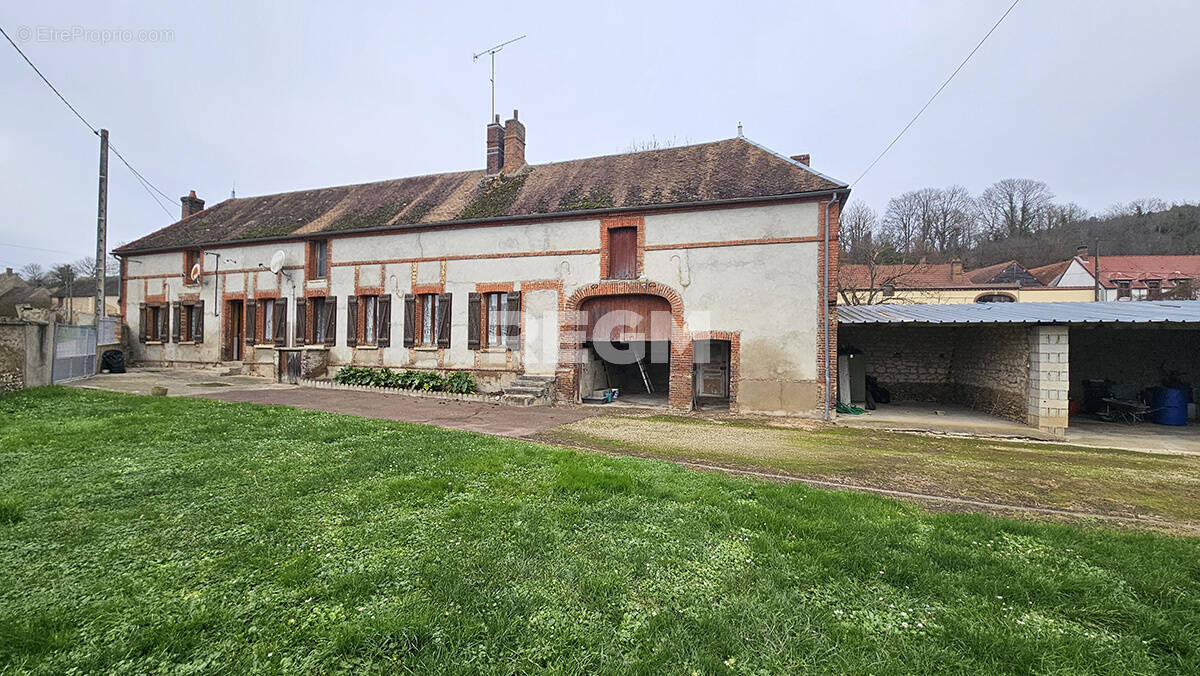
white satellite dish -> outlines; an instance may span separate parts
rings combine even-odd
[[[189,279],[194,282],[199,281],[201,276],[202,271],[199,263],[195,263],[192,267],[189,274]]]
[[[277,274],[284,268],[285,254],[284,250],[279,250],[272,255],[269,266],[270,271]]]

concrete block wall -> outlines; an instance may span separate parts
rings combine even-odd
[[[1027,423],[1045,432],[1059,436],[1064,435],[1068,422],[1069,358],[1069,329],[1064,326],[1034,326],[1029,329],[1029,366],[1027,404]]]

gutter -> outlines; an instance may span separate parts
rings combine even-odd
[[[569,220],[614,214],[654,212],[728,206],[790,200],[804,200],[838,195],[848,192],[843,186],[833,189],[789,194],[653,205],[619,207],[471,219],[461,219],[401,226],[389,225],[368,228],[312,232],[301,235],[290,234],[256,238],[208,241],[147,248],[129,248],[129,244],[113,251],[113,255],[122,256],[168,252],[196,248],[211,248],[275,242],[304,241],[316,238],[327,238],[387,233],[407,233],[446,228],[463,228],[551,220]]]

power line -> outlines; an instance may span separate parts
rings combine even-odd
[[[100,132],[84,117],[46,77],[4,30],[0,26],[0,32],[9,43],[40,78],[71,111],[95,136]],[[158,193],[170,202],[171,198],[155,186],[139,172],[110,144],[109,148],[131,172],[160,208],[170,217],[171,213],[150,190]]]
[[[19,248],[54,253],[58,253],[68,255],[78,255],[78,252],[72,252],[61,250],[25,245],[0,242],[0,246]]]
[[[957,67],[913,117],[900,131],[896,136],[870,164],[851,185],[856,185],[886,154],[900,139],[925,111],[948,85],[1018,4],[1021,0],[1014,0],[995,23]]]

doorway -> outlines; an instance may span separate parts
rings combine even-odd
[[[226,302],[225,317],[225,329],[223,333],[222,356],[222,361],[241,361],[243,357],[243,324],[244,302],[240,300],[231,300]]]
[[[693,344],[695,374],[694,383],[694,395],[697,408],[709,409],[729,407],[730,385],[731,343],[727,340],[696,340]]]
[[[614,393],[620,403],[632,405],[669,406],[671,355],[670,343],[672,323],[671,305],[665,298],[651,295],[630,294],[590,298],[580,306],[586,317],[586,347],[580,385],[581,397],[586,401],[608,401]]]

